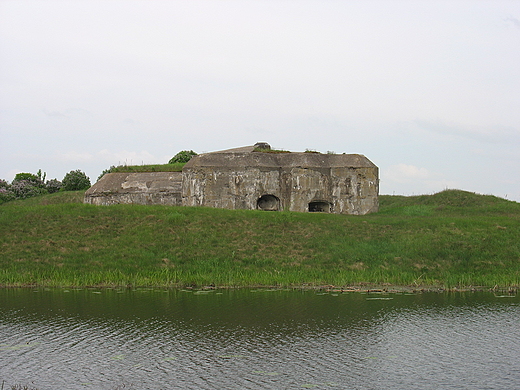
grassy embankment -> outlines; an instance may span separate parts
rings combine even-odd
[[[263,285],[276,286],[328,285],[345,286],[363,283],[411,286],[439,286],[448,288],[474,286],[507,287],[520,285],[520,204],[491,196],[484,196],[461,191],[450,190],[433,195],[412,197],[380,196],[381,209],[379,213],[363,216],[351,216],[311,213],[271,212],[181,207],[123,205],[104,207],[82,204],[83,192],[59,193],[0,205],[0,286],[40,285],[49,286],[174,286],[194,285],[243,286]]]

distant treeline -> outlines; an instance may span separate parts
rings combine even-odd
[[[75,191],[88,189],[91,185],[90,179],[85,173],[80,170],[74,170],[67,173],[61,181],[56,179],[46,180],[46,174],[40,169],[36,174],[30,173],[18,173],[10,184],[7,180],[0,179],[0,204],[10,201],[20,199],[24,199],[41,195],[54,193],[60,191]],[[191,150],[184,150],[179,152],[169,160],[168,164],[143,165],[139,166],[127,165],[112,166],[101,173],[97,180],[99,181],[106,173],[121,172],[174,172],[181,171],[183,166],[197,153]]]
[[[46,174],[39,170],[36,174],[28,173],[18,173],[10,184],[7,180],[0,179],[0,204],[17,199],[24,199],[36,196],[63,191],[75,191],[88,189],[91,185],[90,180],[86,174],[80,170],[76,170],[68,172],[61,181],[56,179],[46,180]]]

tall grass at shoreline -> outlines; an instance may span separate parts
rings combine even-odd
[[[315,213],[272,212],[184,207],[121,205],[105,207],[82,204],[83,192],[54,194],[0,205],[0,286],[157,286],[174,287],[190,285],[241,286],[314,286],[325,285],[344,286],[362,284],[456,287],[481,286],[519,286],[520,279],[520,204],[491,196],[476,195],[468,192],[451,190],[432,195],[414,197],[380,196],[381,212],[364,216],[351,216]]]

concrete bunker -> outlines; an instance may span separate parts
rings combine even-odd
[[[274,195],[270,194],[265,194],[267,195],[262,195],[257,201],[257,209],[263,210],[266,211],[279,211],[280,209],[280,199]]]
[[[330,203],[326,201],[313,201],[308,204],[308,211],[311,212],[317,212],[330,213],[332,208]]]
[[[379,182],[377,166],[361,154],[345,154],[290,152],[271,150],[269,144],[262,142],[255,145],[196,155],[183,167],[182,172],[108,173],[85,193],[85,202],[98,205],[107,205],[119,203],[158,204],[178,206],[199,206],[232,209],[309,212],[362,215],[378,211],[378,192]]]

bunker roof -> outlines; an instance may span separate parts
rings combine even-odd
[[[325,154],[313,152],[281,152],[271,151],[268,144],[262,143],[263,151],[257,151],[259,144],[220,151],[208,153],[200,154],[191,158],[189,162],[185,165],[184,169],[191,169],[199,167],[211,167],[232,168],[237,166],[242,167],[264,167],[277,168],[281,167],[290,168],[298,167],[305,168],[322,168],[341,167],[364,168],[376,168],[376,165],[363,155],[359,154]]]

